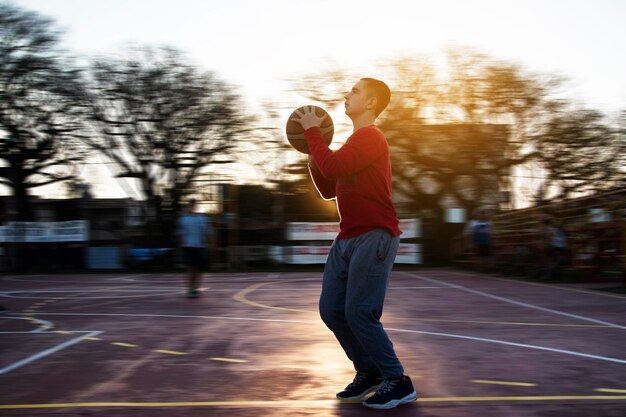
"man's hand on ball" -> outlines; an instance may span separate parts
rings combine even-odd
[[[299,119],[292,119],[296,121],[301,124],[302,128],[306,130],[312,127],[321,127],[322,123],[327,116],[327,114],[321,117],[317,116],[315,112],[315,108],[312,106],[304,106],[302,111],[295,112],[298,117],[299,115]]]

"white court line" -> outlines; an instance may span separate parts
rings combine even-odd
[[[413,330],[408,329],[386,328],[387,330],[396,332],[411,333],[458,338],[517,347],[547,351],[564,354],[625,364],[626,360],[590,354],[579,352],[534,345],[523,344],[495,339],[491,339],[476,337],[447,333],[441,333]],[[258,318],[238,317],[216,316],[199,316],[177,315],[139,314],[107,313],[45,313],[44,311],[43,315],[65,316],[99,316],[158,318],[186,318],[227,320],[238,321],[251,321],[281,323],[290,323],[320,325],[323,323],[319,320],[311,321],[301,320]]]
[[[392,290],[398,290],[417,289],[440,289],[445,287],[437,286],[413,286],[399,287],[395,287],[391,286],[387,289]]]
[[[114,313],[68,313],[58,312],[54,313],[42,312],[38,312],[37,315],[54,316],[89,316],[104,317],[108,316],[119,317],[131,317],[154,318],[179,318],[202,319],[232,320],[235,321],[255,321],[266,322],[289,323],[312,324],[322,324],[321,320],[302,320],[280,319],[258,318],[239,317],[219,316],[178,315],[156,314],[136,314]]]
[[[615,294],[610,294],[605,292],[595,291],[592,289],[585,289],[560,285],[554,285],[537,282],[531,282],[523,280],[517,280],[494,276],[487,276],[457,271],[449,271],[452,273],[457,275],[473,277],[475,278],[480,277],[480,278],[507,282],[510,283],[524,284],[526,286],[536,286],[549,288],[564,291],[574,292],[597,296],[601,297],[605,297],[622,300],[621,301],[626,303],[626,296]]]
[[[209,274],[203,274],[203,282],[207,284],[212,283],[250,282],[257,282],[262,279],[278,279],[286,281],[293,280],[315,280],[321,282],[321,278],[317,277],[299,278],[278,278],[282,274],[274,273],[260,273],[255,275],[247,274],[233,274],[221,273]],[[184,273],[179,274],[181,275],[163,274],[151,274],[139,275],[133,278],[119,277],[121,278],[110,278],[112,281],[117,279],[130,282],[139,283],[154,283],[156,279],[159,282],[184,282],[186,279]]]
[[[271,291],[279,292],[288,291],[288,292],[295,291],[319,291],[321,286],[313,286],[306,288],[282,288],[284,287],[276,288],[258,288],[254,289],[254,292]],[[409,286],[405,287],[389,287],[388,290],[398,290],[421,289],[440,289],[445,287],[425,286]],[[214,289],[207,291],[222,292],[230,292],[240,290],[238,289]],[[279,282],[272,282],[272,284],[281,283]],[[247,288],[240,288],[243,290]]]
[[[546,347],[542,346],[525,344],[511,342],[495,339],[490,339],[463,335],[443,333],[423,331],[391,328],[387,328],[386,330],[406,333],[414,333],[431,335],[463,339],[486,342],[505,345],[553,352],[582,357],[593,359],[601,360],[623,364],[626,364],[626,360],[590,354],[567,350]]]
[[[75,333],[87,333],[86,335],[82,335],[73,339],[67,341],[57,345],[53,347],[26,358],[0,369],[0,375],[5,374],[13,370],[26,365],[42,358],[49,355],[59,351],[82,341],[86,337],[94,337],[102,333],[102,331],[94,331],[90,332],[72,332]]]
[[[54,291],[44,290],[24,290],[7,292],[0,295],[5,298],[38,300],[45,299],[54,298],[56,293],[68,294],[73,293],[79,294],[86,293],[78,298],[71,298],[72,296],[62,299],[65,301],[72,301],[88,299],[107,299],[112,298],[119,299],[166,296],[184,293],[186,289],[182,288],[167,290],[160,290],[142,291],[141,289],[121,290],[110,289],[111,292],[135,292],[140,293],[135,295],[122,295],[118,294],[102,295],[89,295],[89,293],[103,293],[106,288],[96,288],[81,290]]]
[[[70,275],[64,280],[42,279],[28,279],[29,277],[34,278],[43,278],[55,276],[56,275],[42,275],[24,275],[6,276],[1,279],[8,281],[13,281],[25,283],[37,282],[54,283],[63,283],[68,284],[77,283],[84,284],[85,280],[84,275]],[[111,278],[106,278],[107,280],[112,279],[119,279],[130,278],[141,275],[127,275],[119,277]]]
[[[400,272],[400,274],[411,276],[434,283],[446,286],[477,295],[524,307],[538,310],[567,317],[590,322],[607,326],[620,329],[626,329],[626,327],[621,325],[591,318],[584,316],[568,313],[543,307],[518,301],[508,298],[498,296],[459,285],[449,283],[415,274],[404,272]]]
[[[73,287],[70,289],[30,289],[6,291],[2,294],[14,294],[33,293],[37,294],[46,293],[78,293],[100,291],[108,290],[110,292],[118,292],[122,293],[129,292],[150,292],[167,291],[178,290],[185,287],[180,286],[174,287],[160,287],[144,288],[140,287],[130,288],[122,288],[116,287],[110,288],[105,286],[101,287],[97,286],[90,287],[78,288]]]

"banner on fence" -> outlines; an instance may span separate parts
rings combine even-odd
[[[325,264],[330,249],[330,245],[328,246],[298,246],[276,247],[271,250],[272,259],[276,262],[290,264]],[[417,244],[407,244],[401,243],[395,260],[395,264],[422,264],[421,245]]]
[[[76,220],[74,221],[50,222],[10,222],[4,226],[0,226],[0,242],[21,242],[32,243],[55,242],[82,242],[88,240],[88,222],[84,220]]]
[[[287,240],[298,241],[334,240],[339,232],[339,224],[336,222],[291,222],[287,224]],[[402,231],[401,239],[404,239],[421,237],[421,225],[419,219],[401,219],[399,226]]]

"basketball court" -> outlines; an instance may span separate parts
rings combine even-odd
[[[203,295],[197,299],[185,299],[184,274],[15,275],[1,277],[0,303],[10,311],[0,315],[0,416],[58,415],[63,416],[359,416],[380,415],[432,417],[477,416],[619,417],[626,415],[626,297],[570,285],[547,285],[452,270],[418,269],[394,272],[387,297],[383,321],[419,395],[418,402],[389,411],[370,410],[357,403],[340,403],[333,396],[353,379],[353,371],[334,337],[319,319],[316,306],[321,285],[321,272],[229,273],[205,274]]]

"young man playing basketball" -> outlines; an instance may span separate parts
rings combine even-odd
[[[401,404],[415,401],[417,396],[410,379],[406,374],[380,321],[386,291],[399,244],[401,231],[391,196],[391,169],[388,145],[385,136],[375,125],[376,119],[389,103],[390,91],[386,84],[376,79],[362,78],[345,97],[345,112],[353,122],[353,133],[342,147],[333,153],[325,143],[319,127],[322,121],[310,107],[298,114],[310,151],[309,166],[311,176],[321,196],[326,199],[336,198],[340,217],[340,232],[331,248],[324,271],[322,292],[320,298],[320,313],[323,321],[335,335],[357,372],[353,382],[336,396],[343,400],[363,400],[372,390],[377,392],[363,402],[364,406],[380,409],[389,409]]]

